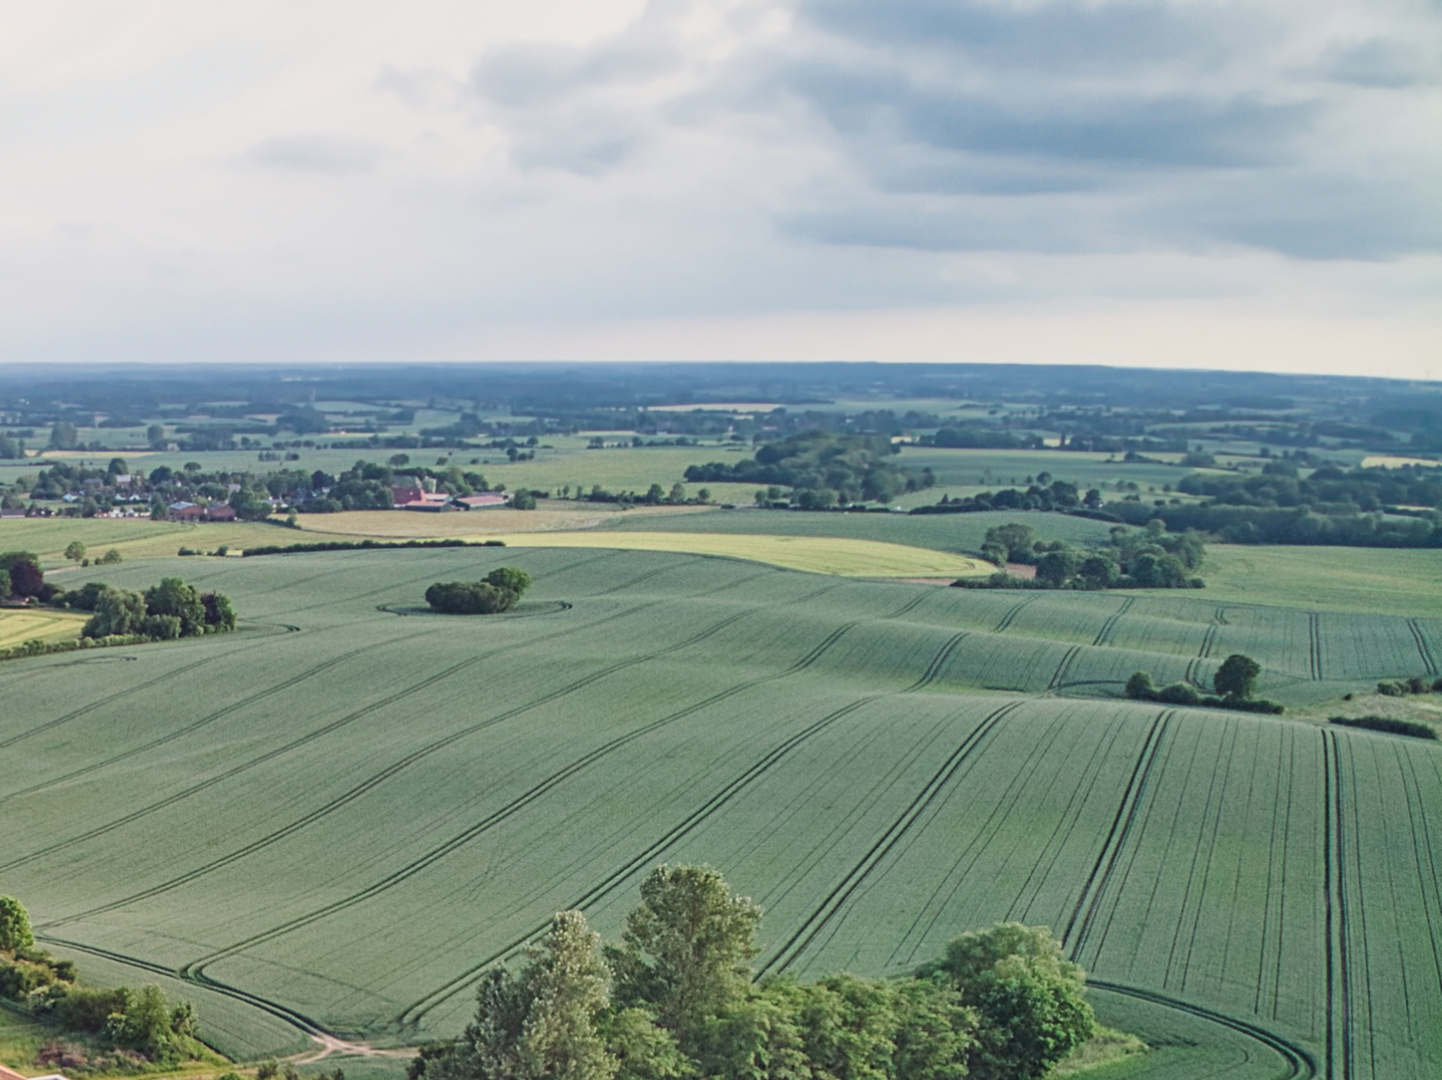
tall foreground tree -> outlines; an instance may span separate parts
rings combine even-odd
[[[28,914],[23,905],[13,897],[0,896],[0,950],[11,952],[31,947],[34,942]]]
[[[660,866],[641,884],[642,904],[628,915],[620,946],[606,949],[615,976],[617,997],[622,1003],[653,1008],[661,1024],[674,1032],[683,1050],[695,1047],[707,1018],[723,1013],[729,1005],[744,999],[752,978],[751,963],[757,952],[753,939],[761,919],[761,908],[746,897],[733,896],[721,873],[708,866]]]

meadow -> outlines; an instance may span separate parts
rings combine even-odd
[[[1299,706],[1369,689],[1379,678],[1437,670],[1442,617],[1357,616],[1215,599],[1211,596],[976,592],[794,572],[734,558],[588,547],[334,552],[246,559],[150,560],[66,574],[138,588],[171,571],[232,596],[242,621],[235,635],[0,664],[0,700],[26,703],[0,712],[0,889],[24,899],[45,945],[103,980],[155,981],[198,1004],[207,1038],[239,1057],[298,1050],[318,1030],[395,1046],[456,1034],[467,1020],[478,975],[533,937],[555,910],[579,905],[601,932],[614,937],[640,878],[660,861],[709,861],[767,909],[758,964],[766,973],[904,972],[961,931],[1009,917],[1052,926],[1089,971],[1102,1020],[1159,1047],[1124,1067],[1131,1076],[1423,1078],[1442,1060],[1442,875],[1442,752],[1435,744],[1275,717],[1126,702],[1119,688],[1133,670],[1202,682],[1232,650],[1263,662],[1260,693]],[[473,579],[499,564],[523,565],[537,582],[517,612],[477,620],[426,614],[419,597],[431,581]]]
[[[79,637],[81,628],[89,617],[88,613],[79,613],[43,608],[31,609],[11,608],[0,608],[0,650],[32,640],[48,642]]]

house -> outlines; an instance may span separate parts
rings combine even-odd
[[[196,504],[183,501],[170,504],[167,508],[169,519],[176,521],[200,521],[203,515],[203,508]]]
[[[216,503],[205,508],[204,519],[210,521],[235,521],[237,516],[234,509],[223,503]]]
[[[460,510],[476,510],[502,507],[508,504],[509,497],[503,494],[491,492],[461,497],[457,497],[451,500],[451,505]]]
[[[398,505],[400,509],[428,512],[437,512],[455,509],[448,494],[424,492],[419,499],[414,499]]]
[[[402,507],[409,503],[423,500],[426,494],[421,487],[408,485],[398,485],[390,487],[393,503],[396,507]]]
[[[5,1066],[0,1063],[0,1080],[67,1080],[60,1073],[50,1074],[41,1077],[27,1078],[22,1074]]]

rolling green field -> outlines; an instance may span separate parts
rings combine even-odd
[[[457,1034],[468,1018],[478,974],[537,934],[554,911],[578,905],[604,934],[615,935],[640,878],[661,861],[709,861],[767,908],[759,966],[768,973],[899,972],[933,955],[956,933],[1007,918],[1051,925],[1090,972],[1101,1019],[1159,1047],[1125,1069],[1145,1077],[1431,1077],[1442,1055],[1442,875],[1442,751],[1434,744],[1271,717],[1132,703],[1117,696],[1131,671],[1202,682],[1229,651],[1245,651],[1265,664],[1259,692],[1295,705],[1367,689],[1379,678],[1438,669],[1442,618],[1347,615],[1218,601],[1210,596],[977,592],[805,574],[721,557],[599,549],[440,549],[130,563],[67,575],[139,588],[170,572],[231,595],[242,618],[234,635],[0,664],[0,730],[0,891],[24,899],[45,945],[101,980],[152,981],[199,1004],[205,1036],[236,1056],[296,1051],[317,1030],[394,1045]],[[515,613],[475,620],[426,614],[420,595],[431,581],[475,578],[501,563],[525,566],[537,582]]]

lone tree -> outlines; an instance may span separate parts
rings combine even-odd
[[[1239,701],[1249,699],[1254,692],[1256,681],[1261,671],[1260,664],[1248,656],[1241,654],[1232,654],[1223,661],[1213,678],[1213,684],[1217,693],[1229,701]]]
[[[68,560],[79,562],[85,558],[87,549],[85,545],[79,540],[73,540],[67,546],[64,551],[64,557]]]
[[[19,901],[12,897],[0,896],[0,950],[13,953],[32,946],[34,941],[27,911]]]

